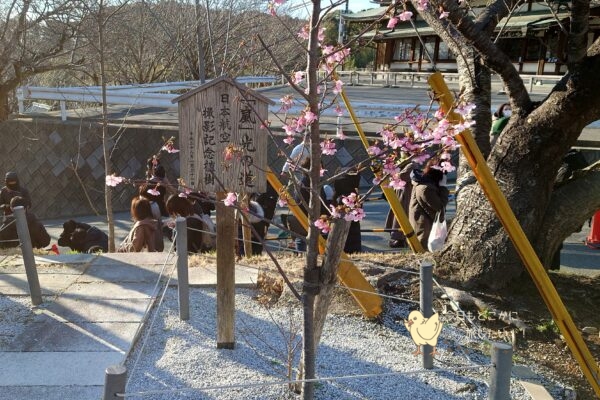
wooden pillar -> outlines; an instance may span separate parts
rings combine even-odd
[[[235,227],[235,223],[234,208],[226,206],[222,201],[227,195],[223,192],[217,193],[216,214],[217,246],[217,349],[233,349],[235,345],[234,329],[235,325],[235,241],[237,234]]]

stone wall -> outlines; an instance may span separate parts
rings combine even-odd
[[[32,210],[38,217],[43,219],[94,214],[94,208],[100,213],[105,213],[105,203],[104,199],[105,177],[101,133],[101,126],[96,122],[63,122],[45,119],[34,119],[30,120],[11,120],[0,124],[0,135],[2,142],[0,149],[0,172],[2,179],[7,171],[17,171],[21,183],[30,191],[33,205]],[[146,127],[121,129],[117,126],[109,126],[109,134],[115,139],[111,140],[113,169],[119,175],[130,177],[143,177],[147,158],[158,151],[162,143],[162,137],[176,135],[178,131],[164,127],[158,130]],[[113,207],[115,211],[128,210],[131,198],[134,193],[134,188],[121,186],[115,189],[113,199]],[[167,169],[173,173],[178,167],[178,159],[170,154],[162,157]]]
[[[34,213],[41,219],[66,218],[94,214],[94,208],[101,214],[105,214],[104,190],[105,180],[101,134],[101,125],[96,121],[65,121],[38,118],[32,119],[11,120],[0,124],[0,135],[2,142],[0,149],[0,178],[2,182],[6,171],[16,171],[22,184],[31,192]],[[129,126],[109,125],[109,130],[113,171],[118,175],[130,178],[143,178],[147,159],[158,152],[165,138],[178,135],[177,127],[155,125],[151,126],[141,125]],[[348,138],[334,156],[323,156],[323,162],[327,171],[325,179],[357,161],[366,159],[366,152],[357,138]],[[279,147],[271,140],[268,146],[268,158],[271,169],[279,174],[285,161],[280,152],[290,153],[292,146],[284,145],[281,137],[276,137]],[[126,211],[135,192],[132,186],[120,185],[113,190],[113,211]],[[179,174],[179,155],[162,152],[161,159],[171,182],[175,182]],[[600,151],[585,148],[583,152],[589,163],[600,159]],[[372,174],[365,172],[362,176],[361,187],[368,188],[372,179]]]
[[[2,142],[0,149],[0,178],[8,171],[17,171],[21,183],[31,192],[34,213],[41,219],[64,218],[94,214],[94,208],[101,214],[105,213],[104,191],[105,179],[101,133],[101,125],[96,121],[69,121],[63,122],[53,119],[34,118],[6,121],[0,125],[0,135]],[[114,173],[130,178],[144,178],[146,160],[159,150],[165,138],[178,135],[177,126],[131,126],[109,125],[111,156]],[[324,156],[324,163],[328,176],[358,160],[364,160],[366,155],[360,141],[351,139],[344,142],[344,146],[333,156]],[[113,190],[113,211],[126,211],[135,192],[132,186],[120,185]],[[271,140],[268,147],[269,164],[274,171],[279,172],[285,160],[280,151],[290,152],[292,146],[277,147]],[[169,179],[174,183],[179,175],[179,155],[162,152],[161,159]],[[362,186],[368,186],[371,174],[363,174]],[[277,142],[281,143],[282,138],[276,138]]]

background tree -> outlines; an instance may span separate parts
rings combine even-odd
[[[422,16],[457,56],[462,95],[478,106],[473,117],[477,122],[474,131],[476,139],[488,157],[488,164],[520,223],[544,264],[548,266],[553,255],[562,241],[580,227],[600,206],[600,173],[597,166],[589,169],[557,190],[553,191],[553,184],[563,157],[574,144],[585,126],[600,118],[600,81],[596,76],[600,63],[600,40],[596,40],[588,48],[587,38],[590,10],[590,1],[573,1],[568,46],[568,72],[545,99],[538,103],[532,101],[520,76],[508,57],[493,41],[492,32],[500,20],[508,15],[518,2],[500,0],[492,2],[479,13],[473,13],[466,2],[460,3],[449,1],[413,2]],[[519,257],[478,185],[464,167],[458,179],[457,215],[451,227],[446,247],[441,254],[441,264],[448,277],[468,286],[500,287],[520,276],[523,270]],[[488,69],[499,75],[504,82],[513,112],[511,119],[492,151],[487,144],[490,121],[490,90]],[[448,13],[446,19],[441,13]]]
[[[43,1],[27,0],[12,0],[0,3],[0,121],[6,120],[10,112],[14,107],[14,90],[33,76],[57,70],[69,69],[82,62],[82,59],[74,59],[69,56],[75,45],[73,40],[76,30],[70,23],[77,11],[78,1],[66,0],[47,0]]]

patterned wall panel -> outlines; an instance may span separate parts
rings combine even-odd
[[[105,178],[100,125],[96,123],[73,121],[62,122],[49,119],[13,120],[0,124],[0,135],[3,144],[0,148],[0,178],[3,184],[4,174],[8,171],[16,171],[22,184],[31,192],[34,212],[40,219],[65,218],[93,214],[93,210],[84,193],[84,187],[94,207],[101,213],[105,213],[105,202],[104,198]],[[159,151],[164,139],[178,136],[177,128],[166,126],[143,127],[138,125],[131,127],[110,127],[109,135],[117,135],[111,150],[113,170],[116,174],[130,178],[144,179],[146,160]],[[344,143],[343,156],[323,156],[323,164],[328,171],[326,178],[348,166],[348,159],[361,160],[367,157],[360,141],[348,139]],[[281,141],[284,137],[277,137],[281,150],[271,140],[268,145],[268,162],[272,170],[279,174],[285,161],[280,151],[290,152],[293,146],[286,145]],[[121,185],[113,190],[113,207],[115,211],[126,211],[135,192],[134,187]],[[171,182],[175,182],[179,174],[179,155],[161,152],[161,161]],[[362,184],[367,187],[372,175],[367,172],[362,175]]]

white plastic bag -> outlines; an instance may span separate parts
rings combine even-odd
[[[433,252],[439,250],[443,247],[447,236],[447,227],[446,223],[445,218],[441,221],[441,212],[436,213],[432,228],[428,240],[428,251]]]

